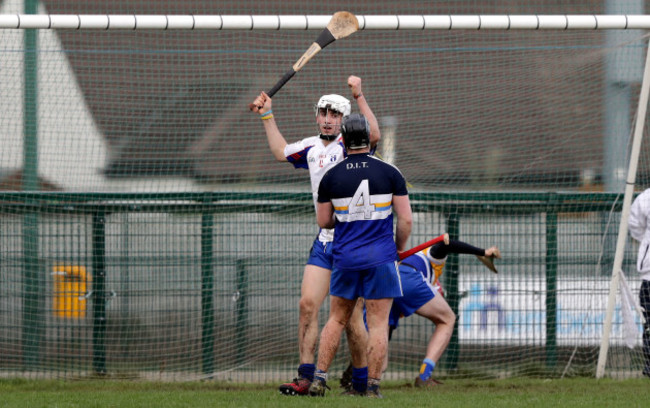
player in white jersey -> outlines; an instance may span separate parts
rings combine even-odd
[[[311,177],[311,186],[315,205],[320,180],[330,167],[343,160],[345,156],[345,152],[340,133],[342,117],[351,113],[350,100],[339,95],[323,95],[315,107],[319,134],[288,144],[276,124],[272,110],[272,100],[263,91],[252,104],[262,120],[271,152],[278,161],[289,162],[296,168],[308,169]],[[280,385],[280,392],[286,395],[307,395],[315,370],[315,353],[318,336],[318,312],[329,291],[332,264],[331,243],[333,239],[333,229],[321,229],[313,244],[303,275],[299,311],[298,339],[300,365],[298,369],[298,377],[291,382]],[[353,362],[356,370],[354,381],[361,382],[367,381],[367,366],[366,357],[367,335],[360,313],[356,313],[358,317],[350,321],[346,329]],[[347,81],[360,112],[367,118],[370,126],[370,140],[373,150],[380,138],[379,125],[362,92],[361,79],[356,76],[350,76]]]
[[[642,375],[650,378],[650,189],[647,189],[636,197],[630,209],[630,215],[628,223],[629,231],[631,237],[638,241],[639,245],[637,259],[637,270],[640,276],[641,282],[639,297],[640,306],[644,311],[643,315],[644,319],[642,341],[642,349],[644,357],[644,366],[642,370]]]
[[[309,168],[314,206],[316,206],[317,192],[318,187],[323,176],[332,165],[337,163],[345,158],[346,153],[340,134],[330,142],[322,139],[321,136],[313,136],[285,146],[284,153],[286,160],[293,164],[297,168]],[[321,229],[318,239],[321,242],[332,242],[333,238],[333,229]],[[321,98],[321,104],[326,101],[334,100],[338,95],[326,95]]]

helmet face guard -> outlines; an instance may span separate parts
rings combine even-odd
[[[361,149],[370,147],[370,138],[369,140],[370,131],[368,122],[362,114],[355,113],[343,118],[343,121],[341,126],[344,144],[347,150],[352,150]]]
[[[321,110],[325,110],[325,117],[328,117],[327,111],[333,111],[345,116],[349,115],[351,111],[351,105],[349,100],[342,96],[334,94],[322,96],[314,107],[315,113],[318,118]],[[335,139],[340,132],[336,131],[335,134],[323,134],[321,131],[319,126],[319,132],[322,139],[330,141]]]

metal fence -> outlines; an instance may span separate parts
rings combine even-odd
[[[296,341],[301,275],[316,229],[311,194],[255,193],[120,194],[4,193],[0,208],[0,375],[26,377],[129,376],[171,379],[216,378],[264,381],[287,378],[297,365]],[[621,203],[616,195],[597,193],[482,193],[412,193],[415,224],[410,242],[414,245],[446,231],[453,237],[483,247],[498,245],[504,253],[498,276],[487,272],[473,257],[449,255],[443,281],[446,299],[458,316],[456,330],[439,369],[442,374],[471,376],[516,375],[529,371],[550,376],[590,373],[595,370]],[[409,377],[422,357],[434,325],[420,317],[405,318],[391,341],[391,363],[387,378]],[[630,376],[636,369],[641,337],[633,351],[621,346],[619,318],[616,319],[609,369]],[[634,272],[634,249],[628,247],[623,270]],[[333,368],[347,364],[346,347],[341,348]],[[321,311],[321,322],[326,317],[327,303]]]

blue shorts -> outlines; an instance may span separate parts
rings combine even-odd
[[[339,270],[335,267],[332,272],[330,286],[330,294],[336,296],[351,300],[361,297],[368,299],[396,298],[402,296],[402,286],[399,272],[397,268],[396,262],[391,262],[371,268],[357,271],[343,271]]]
[[[410,266],[400,265],[399,269],[402,282],[404,296],[394,299],[389,318],[389,326],[396,329],[400,317],[406,317],[411,315],[421,307],[435,297],[436,290],[424,276],[418,271]]]
[[[332,271],[333,264],[332,247],[332,242],[323,243],[316,238],[313,243],[310,254],[307,264],[318,266]]]

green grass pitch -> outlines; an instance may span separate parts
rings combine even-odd
[[[366,406],[387,407],[514,407],[518,408],[545,407],[646,407],[650,398],[650,379],[612,380],[608,379],[598,380],[591,378],[573,378],[569,379],[512,379],[481,381],[475,380],[449,380],[444,385],[428,390],[417,389],[403,382],[387,382],[382,385],[383,400],[373,400],[364,398],[341,396],[337,384],[333,384],[332,390],[323,398],[299,397],[288,397],[280,394],[275,384],[260,385],[207,382],[178,383],[99,380],[76,381],[34,380],[0,380],[0,407],[85,407],[118,407],[122,408],[141,407],[331,407],[337,408]]]

